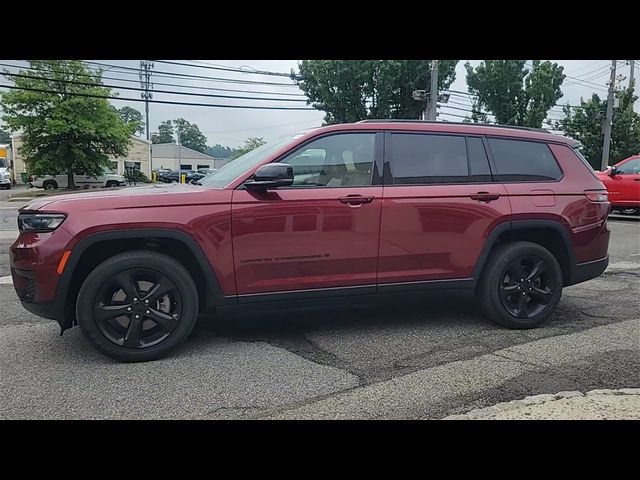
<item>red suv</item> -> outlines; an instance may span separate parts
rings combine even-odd
[[[612,209],[627,214],[640,214],[640,155],[633,156],[621,161],[612,167],[603,172],[597,172],[598,176],[608,190],[609,198],[612,205]]]
[[[259,147],[200,180],[200,185],[163,185],[128,190],[65,195],[31,201],[18,215],[20,235],[11,248],[11,269],[15,288],[26,310],[58,321],[63,331],[77,323],[89,341],[102,353],[122,361],[145,361],[165,355],[188,337],[199,313],[237,306],[262,309],[270,304],[290,306],[301,301],[352,301],[365,295],[407,292],[415,296],[432,289],[471,289],[487,317],[508,328],[531,328],[547,320],[558,303],[563,287],[599,276],[607,268],[609,233],[606,221],[610,209],[606,189],[576,149],[576,142],[541,130],[499,126],[434,122],[377,120],[319,128]]]

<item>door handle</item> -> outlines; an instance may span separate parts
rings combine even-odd
[[[496,193],[482,192],[477,192],[479,193],[469,195],[471,199],[476,200],[483,202],[487,202],[487,203],[491,201],[496,200],[500,197],[500,194]]]
[[[374,196],[363,196],[356,194],[351,194],[353,195],[348,195],[344,197],[339,197],[339,201],[344,204],[355,205],[360,205],[373,202]]]
[[[635,178],[634,181],[640,182],[640,178]]]

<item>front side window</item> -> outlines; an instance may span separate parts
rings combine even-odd
[[[375,133],[355,133],[353,134],[336,134],[320,138],[309,143],[278,161],[293,166],[294,176],[293,187],[333,187],[356,186],[368,186],[372,184],[372,180],[374,165]]]
[[[487,138],[492,153],[496,170],[495,174],[499,182],[528,182],[558,180],[562,177],[562,173],[550,149],[547,144],[522,140]]]
[[[632,160],[626,162],[617,169],[618,172],[622,174],[636,174],[640,173],[640,158]]]
[[[391,159],[390,164],[393,184],[404,184],[463,183],[469,183],[469,172],[466,149],[465,136],[424,134],[391,134]]]

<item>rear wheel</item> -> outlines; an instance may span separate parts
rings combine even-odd
[[[106,183],[106,187],[109,188],[114,188],[119,186],[118,182],[114,181],[109,181]]]
[[[48,180],[43,183],[43,188],[46,190],[57,189],[58,187],[58,185],[56,181],[52,180]]]
[[[485,315],[494,322],[507,328],[522,329],[533,328],[543,323],[551,316],[561,297],[563,282],[562,272],[559,263],[552,253],[540,245],[528,242],[514,242],[499,246],[492,253],[483,272],[477,291],[478,300]]]
[[[119,361],[134,362],[153,360],[166,355],[186,340],[195,325],[198,313],[198,293],[192,278],[186,269],[174,259],[156,252],[134,251],[120,254],[108,259],[96,267],[86,278],[79,292],[76,307],[76,315],[82,332],[92,345],[102,353]]]

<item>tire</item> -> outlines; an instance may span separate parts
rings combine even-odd
[[[119,186],[118,182],[112,181],[108,181],[106,184],[106,188],[112,188],[117,187]]]
[[[58,189],[58,185],[56,181],[52,180],[48,180],[43,183],[43,189],[48,190],[54,189]]]
[[[187,269],[170,256],[150,251],[132,251],[116,255],[99,264],[87,277],[80,288],[76,304],[76,318],[83,334],[96,349],[105,355],[122,362],[140,362],[154,360],[167,355],[186,340],[195,326],[198,314],[198,293],[194,282]],[[155,298],[150,294],[156,286],[152,286],[145,292],[143,288],[146,282],[139,278],[164,278],[157,286],[164,291],[170,286],[173,290],[162,297]],[[136,280],[127,287],[121,288],[122,280],[130,274]],[[145,313],[159,316],[162,322],[157,322]],[[152,300],[146,305],[142,303],[146,296]],[[137,334],[128,335],[135,330],[134,325],[138,326]],[[140,320],[134,323],[136,311]],[[116,318],[100,319],[100,315]],[[123,315],[112,315],[116,310]],[[126,308],[133,313],[124,313]],[[133,295],[125,294],[128,289]]]
[[[477,300],[485,316],[494,323],[512,329],[527,329],[536,327],[544,323],[553,313],[561,297],[563,282],[563,275],[558,261],[550,251],[535,243],[518,241],[500,245],[493,250],[485,266],[476,291]],[[538,261],[542,261],[543,272],[530,283],[526,280],[534,274],[533,267]],[[517,277],[518,265],[520,265],[523,283]],[[524,293],[524,300],[520,300],[519,293]]]
[[[624,209],[620,209],[620,213],[624,215],[639,215],[640,213],[640,208],[622,208]]]

